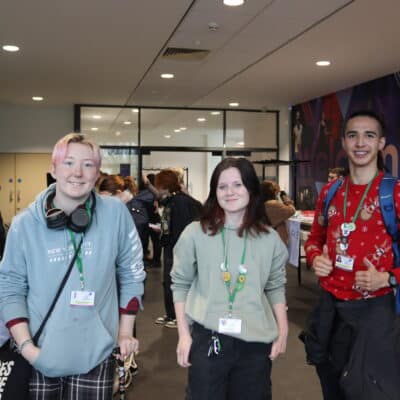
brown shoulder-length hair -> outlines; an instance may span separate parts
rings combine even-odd
[[[119,192],[124,192],[122,191],[129,190],[133,195],[137,195],[137,186],[135,182],[132,177],[123,177],[119,175],[105,175],[102,179],[98,186],[98,191],[101,192],[105,191],[109,192],[113,195],[115,195]]]
[[[136,195],[138,192],[138,187],[133,177],[129,176],[124,176],[123,178],[125,186],[125,190],[131,191],[130,192],[134,195]]]
[[[272,181],[266,180],[261,183],[261,188],[262,198],[264,202],[271,200],[276,200],[276,186],[274,182]]]
[[[254,235],[258,235],[262,232],[268,232],[266,213],[261,194],[260,183],[253,166],[251,162],[244,158],[226,158],[219,163],[214,170],[210,181],[209,194],[207,199],[204,205],[202,215],[200,221],[203,231],[213,236],[219,232],[225,223],[225,215],[223,210],[218,203],[216,193],[220,176],[223,171],[229,168],[235,168],[239,170],[241,177],[243,183],[249,193],[249,202],[246,208],[242,224],[238,229],[238,235],[242,236],[245,230]]]
[[[119,175],[106,175],[108,176],[104,176],[98,187],[99,192],[101,192],[105,191],[111,193],[112,195],[116,195],[119,191],[124,191],[125,189],[125,183],[123,178]]]

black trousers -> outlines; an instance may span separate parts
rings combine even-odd
[[[271,400],[271,362],[269,358],[272,344],[253,342],[248,342],[225,335],[218,334],[222,347],[221,353],[216,356],[207,357],[212,332],[195,322],[192,329],[192,345],[190,353],[190,361],[192,365],[189,369],[188,376],[188,383],[186,400],[241,400],[245,399],[258,400]]]
[[[325,362],[316,366],[317,372],[320,379],[324,400],[367,400],[400,399],[400,359],[398,351],[398,323],[394,309],[394,299],[393,294],[364,300],[335,302],[336,318],[329,347],[330,358]]]
[[[159,232],[152,230],[154,229],[149,229],[149,235],[151,239],[153,248],[153,257],[152,261],[156,264],[160,263],[161,255],[161,251],[160,234]]]
[[[175,311],[174,307],[172,290],[171,289],[172,280],[170,275],[173,265],[173,247],[168,245],[163,248],[163,281],[164,297],[164,301],[165,311],[168,318],[172,319],[176,319]]]

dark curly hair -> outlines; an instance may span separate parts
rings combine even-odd
[[[221,229],[225,222],[225,213],[218,203],[216,194],[218,182],[221,174],[224,170],[231,168],[235,168],[239,170],[241,177],[243,183],[249,193],[249,202],[246,209],[242,223],[238,230],[238,235],[242,236],[245,230],[256,236],[262,232],[268,232],[266,215],[261,193],[259,181],[253,166],[251,162],[244,158],[226,158],[219,163],[214,170],[210,181],[209,194],[203,208],[203,212],[200,221],[203,231],[213,235],[217,234]]]

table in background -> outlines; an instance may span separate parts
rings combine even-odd
[[[288,250],[289,252],[289,263],[293,266],[298,269],[298,283],[301,284],[301,259],[306,257],[301,254],[301,249],[303,244],[306,240],[312,224],[314,216],[314,211],[299,211],[296,215],[288,220],[287,225],[289,236]]]

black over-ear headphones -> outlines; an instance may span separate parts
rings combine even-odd
[[[96,205],[96,199],[94,193],[91,191],[91,206],[89,210],[88,205],[88,200],[83,204],[77,207],[70,215],[66,215],[64,211],[58,208],[55,208],[51,205],[55,196],[55,192],[47,196],[46,205],[46,211],[45,215],[47,227],[51,229],[64,229],[65,227],[77,233],[83,233],[90,225]]]

